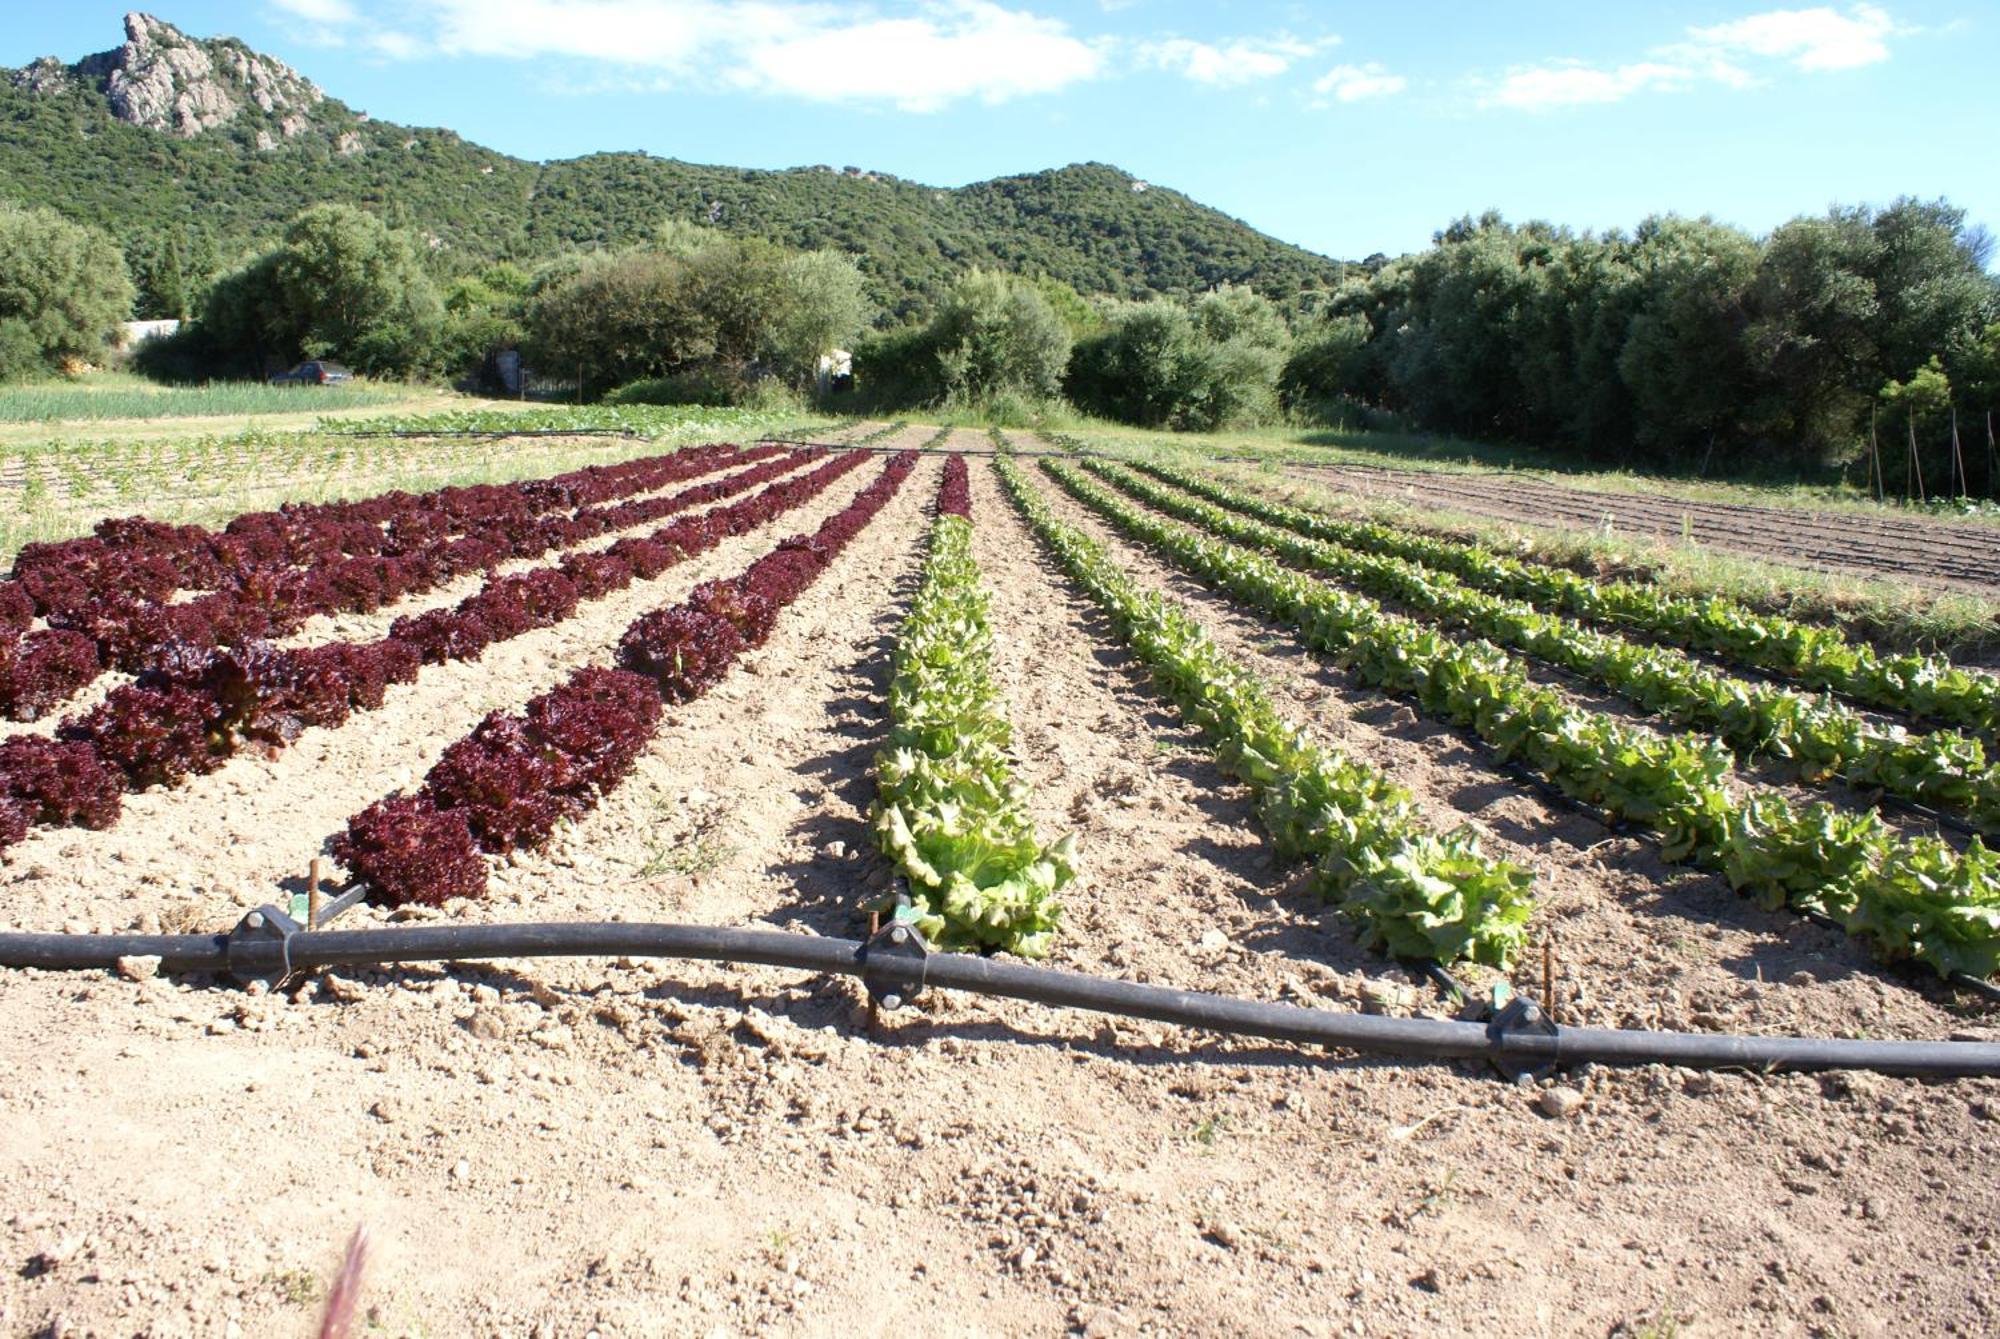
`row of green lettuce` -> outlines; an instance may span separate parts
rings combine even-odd
[[[2000,966],[2000,860],[1975,837],[1963,854],[1937,838],[1903,839],[1873,813],[1847,814],[1825,803],[1795,805],[1773,790],[1744,786],[1733,776],[1729,751],[1712,737],[1664,736],[1577,705],[1553,688],[1533,683],[1519,661],[1484,640],[1462,643],[1250,550],[1150,513],[1068,466],[1050,460],[1043,466],[1064,488],[1126,535],[1151,546],[1175,564],[1304,636],[1376,687],[1415,700],[1426,712],[1468,728],[1485,740],[1499,759],[1520,761],[1572,797],[1657,832],[1664,857],[1713,869],[1767,907],[1789,906],[1834,916],[1889,960],[1921,960],[1943,975],[1991,976]]]
[[[1367,945],[1405,959],[1455,962],[1463,958],[1504,968],[1521,949],[1532,907],[1530,870],[1485,855],[1469,828],[1439,835],[1427,830],[1409,794],[1374,769],[1314,740],[1301,726],[1280,714],[1260,680],[1220,651],[1185,607],[1135,585],[1098,542],[1059,520],[1012,460],[997,461],[1004,483],[1032,529],[1076,585],[1108,614],[1119,636],[1148,669],[1161,692],[1207,737],[1221,769],[1247,784],[1256,796],[1257,812],[1281,858],[1313,860],[1315,888],[1358,922]]]
[[[1839,629],[1760,613],[1724,596],[1688,597],[1633,580],[1600,581],[1569,571],[1508,557],[1482,545],[1428,536],[1382,524],[1346,520],[1260,498],[1243,505],[1260,518],[1314,538],[1414,561],[1458,577],[1472,587],[1612,626],[1628,628],[1792,679],[1812,688],[1834,690],[1862,703],[1990,734],[2000,723],[2000,678],[1952,664],[1946,656],[1885,652],[1849,640]],[[1135,462],[1149,473],[1226,505],[1220,486],[1205,475],[1152,462]]]
[[[1002,950],[1028,957],[1046,956],[1062,912],[1056,894],[1075,877],[1075,852],[1070,836],[1051,846],[1040,842],[1008,757],[1011,730],[993,668],[988,601],[972,551],[972,527],[965,515],[939,510],[921,580],[894,652],[887,745],[877,757],[877,797],[869,819],[879,847],[906,875],[911,902],[895,914],[914,925],[934,947],[952,950]]]
[[[1567,670],[1669,720],[1717,735],[1743,762],[1765,757],[1785,760],[1809,783],[1837,778],[1963,815],[1985,833],[2000,832],[2000,779],[1977,736],[1955,731],[1913,734],[1898,727],[1879,725],[1842,703],[1769,683],[1752,683],[1719,672],[1673,648],[1638,644],[1514,600],[1475,590],[1449,573],[1412,561],[1317,539],[1254,518],[1267,510],[1263,500],[1210,483],[1196,496],[1101,461],[1087,467],[1135,498],[1223,537],[1259,548],[1450,627],[1462,629]]]

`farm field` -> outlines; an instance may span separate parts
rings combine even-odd
[[[853,939],[901,878],[931,939],[1012,948],[1079,972],[1320,1009],[1445,1019],[1458,1012],[1411,959],[1437,955],[1476,996],[1545,990],[1563,1025],[1882,1039],[2000,1041],[2000,1009],[1969,987],[2000,969],[2000,874],[1974,831],[2000,831],[1994,678],[1716,602],[1695,623],[1670,598],[1398,533],[1365,535],[1185,456],[1044,464],[1038,437],[894,424],[689,420],[637,437],[307,439],[223,489],[189,443],[80,470],[90,486],[45,494],[9,552],[137,509],[207,526],[276,502],[575,476],[425,507],[240,527],[238,546],[114,528],[151,566],[85,549],[20,553],[26,649],[87,630],[113,663],[9,671],[0,763],[19,831],[0,857],[0,930],[223,932],[331,853],[378,890],[339,927],[662,920]],[[129,973],[0,973],[0,1181],[17,1210],[1,1221],[0,1332],[307,1333],[356,1223],[374,1242],[361,1305],[372,1332],[546,1334],[952,1332],[1135,1334],[1671,1333],[1992,1332],[2000,1082],[1593,1066],[1517,1087],[1470,1063],[1404,1063],[940,991],[871,1020],[860,983],[761,966],[549,958],[320,972],[277,994]],[[1979,586],[1979,558],[1924,544],[1949,579]],[[931,877],[984,841],[977,889]],[[137,586],[58,580],[88,554]],[[376,553],[384,527],[406,537],[394,593]],[[214,659],[250,619],[275,650]]]
[[[368,492],[542,477],[595,463],[612,463],[681,443],[788,428],[824,428],[830,421],[729,410],[657,410],[620,419],[620,432],[587,432],[516,437],[496,451],[492,439],[454,435],[449,429],[472,420],[464,409],[441,416],[432,398],[387,414],[378,407],[342,415],[263,419],[249,432],[201,419],[170,420],[172,435],[128,436],[119,425],[90,425],[90,440],[50,438],[47,430],[12,450],[0,443],[0,556],[11,556],[22,544],[84,533],[100,520],[138,511],[167,522],[217,525],[246,510],[294,501],[317,502]],[[494,423],[534,421],[537,409],[503,405],[484,411]],[[429,431],[434,426],[448,430],[441,435],[406,435],[411,428]]]
[[[1814,512],[1795,507],[1769,507],[1579,489],[1527,477],[1426,473],[1348,466],[1296,466],[1289,472],[1367,497],[1388,497],[1508,520],[1631,532],[1655,540],[1684,540],[1812,567],[1837,569],[1985,591],[2000,587],[2000,538],[1987,523],[1880,513],[1868,517],[1847,509]]]

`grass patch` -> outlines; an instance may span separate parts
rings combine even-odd
[[[216,382],[198,386],[167,386],[126,374],[108,373],[67,381],[0,386],[0,423],[49,423],[323,412],[388,404],[410,396],[407,388],[352,383],[328,387],[272,386],[258,382]]]
[[[642,878],[653,879],[670,875],[690,877],[708,873],[718,868],[736,852],[735,847],[708,833],[700,833],[683,842],[658,841],[649,846],[648,857],[641,869]]]
[[[319,428],[328,434],[429,433],[621,432],[648,438],[672,437],[681,439],[728,440],[753,435],[781,422],[796,431],[803,418],[795,407],[782,406],[772,409],[675,405],[572,405],[488,402],[477,406],[428,413],[383,415],[323,422]],[[829,416],[802,421],[814,431],[842,421]]]

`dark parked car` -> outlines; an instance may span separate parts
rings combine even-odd
[[[331,385],[351,381],[353,375],[350,370],[338,364],[321,360],[315,360],[302,363],[286,372],[275,375],[270,379],[272,385],[299,384]]]

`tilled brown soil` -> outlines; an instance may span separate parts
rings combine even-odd
[[[1697,1334],[1990,1330],[2000,1084],[1605,1071],[1572,1078],[1578,1109],[1465,1068],[1395,1064],[938,994],[869,1032],[853,986],[765,968],[543,960],[323,976],[290,996],[100,976],[0,976],[0,1333],[305,1334],[347,1233],[365,1221],[375,1244],[362,1307],[383,1334],[1274,1333],[1598,1333],[1665,1322]],[[854,934],[885,875],[864,828],[893,636],[916,575],[940,464],[930,460],[728,681],[670,717],[633,778],[548,850],[500,872],[493,898],[449,913],[480,921],[597,917],[775,925],[806,934]],[[1057,962],[1138,979],[1346,1010],[1400,980],[1268,854],[1246,804],[1038,549],[980,463],[973,506],[1025,782],[1045,834],[1075,831],[1083,854]],[[1329,676],[1292,644],[1119,546],[1142,580],[1174,586],[1326,736],[1392,770],[1440,824],[1470,819],[1543,871],[1543,918],[1559,927],[1565,1018],[1899,1036],[1994,1035],[1878,972],[1843,940],[1753,909],[1492,774],[1473,747]],[[489,704],[516,702],[604,648],[631,610],[590,632],[478,665],[265,764],[239,762],[69,854],[12,855],[2,916],[23,924],[228,923],[364,801],[421,769]],[[839,506],[875,472],[871,465],[783,523],[660,578],[643,603],[671,599]]]
[[[1368,497],[1429,504],[1495,519],[1595,529],[1610,526],[1618,533],[1678,542],[1682,539],[1755,556],[1991,593],[2000,583],[2000,529],[1984,525],[1907,517],[1706,502],[1572,488],[1522,476],[1495,474],[1467,475],[1330,465],[1289,467],[1294,476]]]

